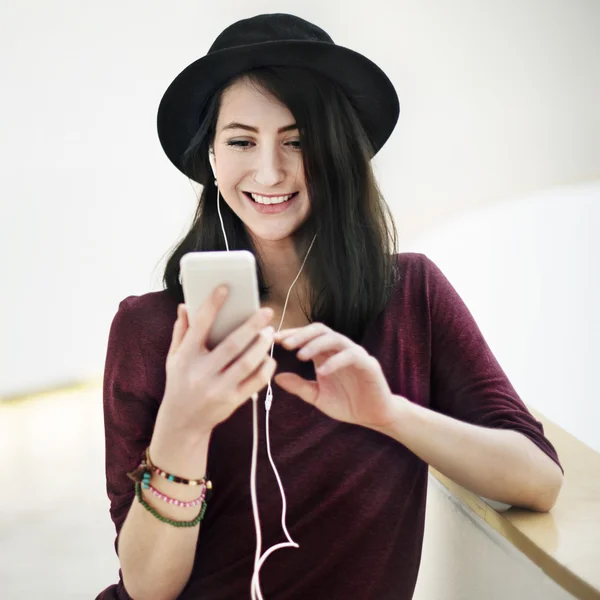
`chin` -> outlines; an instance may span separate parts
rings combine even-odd
[[[274,231],[272,230],[265,231],[260,228],[252,228],[247,226],[247,228],[253,238],[259,241],[275,243],[280,242],[286,242],[293,239],[293,234],[297,231],[298,227],[287,230]]]
[[[253,238],[267,242],[275,243],[278,242],[290,241],[294,235],[304,224],[308,218],[308,213],[303,219],[294,219],[287,223],[269,223],[260,219],[258,223],[253,219],[249,219],[244,223],[247,230]]]

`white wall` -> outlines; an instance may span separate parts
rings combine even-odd
[[[403,110],[397,131],[376,162],[383,188],[392,205],[405,241],[413,238],[430,225],[465,210],[523,192],[600,176],[600,120],[596,106],[600,105],[599,35],[600,5],[593,0],[530,0],[433,2],[385,1],[367,3],[277,0],[168,3],[156,0],[86,3],[69,0],[24,0],[0,3],[0,52],[2,133],[0,144],[2,214],[0,236],[2,296],[0,315],[0,395],[18,393],[72,379],[97,375],[102,371],[108,327],[121,298],[158,287],[156,265],[183,230],[193,208],[194,196],[188,183],[163,156],[155,131],[156,109],[164,89],[181,69],[205,52],[218,33],[233,20],[266,11],[291,11],[325,27],[337,42],[366,53],[386,70],[398,88]]]
[[[600,360],[600,234],[600,180],[591,183],[557,188],[462,215],[429,230],[406,248],[428,254],[445,273],[469,307],[495,354],[524,401],[600,453],[600,406],[598,402],[597,377]]]

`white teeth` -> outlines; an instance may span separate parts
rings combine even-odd
[[[290,199],[294,194],[290,194],[285,196],[273,197],[266,197],[255,194],[250,194],[253,200],[258,203],[267,205],[270,204],[277,204],[282,203]]]

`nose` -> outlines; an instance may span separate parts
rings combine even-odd
[[[255,166],[254,180],[258,185],[266,187],[272,187],[282,182],[285,178],[285,169],[284,160],[277,148],[263,146],[257,158],[257,163]]]

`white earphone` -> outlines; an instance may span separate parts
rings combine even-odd
[[[222,230],[227,251],[229,251],[229,247],[228,240],[226,234],[220,207],[220,195],[218,182],[216,176],[216,163],[213,150],[210,148],[208,156],[210,166],[214,177],[214,183],[217,189],[217,208],[220,222]]]
[[[215,160],[214,153],[212,149],[210,149],[208,155],[209,161],[215,181],[216,183],[216,165]]]

